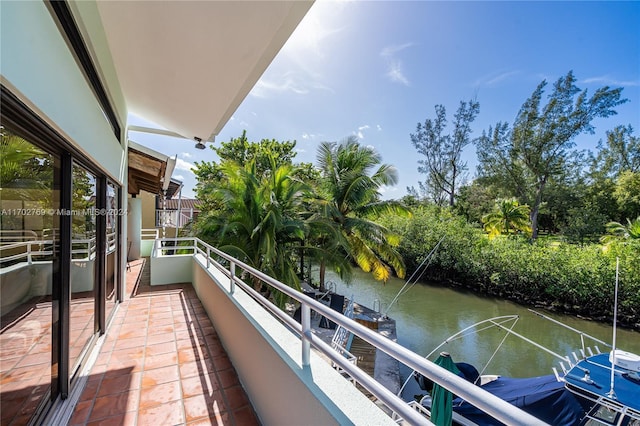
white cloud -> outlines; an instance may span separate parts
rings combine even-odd
[[[398,53],[414,45],[413,43],[409,42],[404,44],[388,46],[381,50],[380,55],[382,57],[387,61],[387,76],[393,82],[402,84],[406,86],[410,85],[409,79],[405,75],[403,72],[403,64],[397,57]]]
[[[328,58],[333,49],[333,45],[340,42],[339,36],[344,30],[349,22],[348,11],[350,7],[349,2],[337,1],[328,1],[324,2],[316,2],[309,11],[280,51],[276,59],[249,94],[260,98],[264,98],[288,92],[303,96],[315,90],[325,90],[333,92],[332,88],[327,85],[323,70],[332,62]]]
[[[395,186],[382,186],[379,188],[379,192],[382,194],[394,193],[399,191],[399,188]]]
[[[183,152],[178,155],[182,158],[188,159],[193,157],[193,155],[191,153],[187,152]]]
[[[195,167],[195,165],[191,163],[180,158],[179,157],[176,161],[175,169],[178,170],[189,171],[187,172],[194,173],[190,170]]]
[[[412,46],[414,44],[410,42],[399,45],[396,45],[390,46],[383,48],[381,52],[380,53],[381,56],[386,57],[391,57],[395,55],[397,53],[403,50]]]
[[[378,131],[382,131],[382,129],[381,125],[377,124],[376,127]]]
[[[175,179],[180,181],[184,181],[184,176],[182,175],[172,175],[172,179]]]
[[[364,138],[364,134],[363,131],[369,129],[370,127],[371,126],[364,124],[366,125],[359,126],[357,130],[353,132],[353,135],[356,135],[359,139],[363,139]]]
[[[267,98],[273,93],[280,94],[286,92],[290,92],[299,95],[305,95],[309,93],[313,90],[325,90],[333,92],[332,89],[318,81],[309,78],[302,73],[293,71],[288,71],[285,73],[268,79],[264,77],[258,81],[250,93],[251,96],[262,98]]]
[[[580,81],[580,83],[585,84],[600,84],[614,86],[640,86],[640,80],[621,80],[613,78],[607,75],[603,75],[605,76],[600,76],[587,78]]]
[[[520,71],[514,70],[512,71],[499,71],[488,74],[479,78],[475,81],[474,86],[492,87],[510,78],[511,77],[520,73]]]
[[[341,32],[343,28],[331,24],[338,22],[344,8],[337,8],[335,2],[318,2],[312,7],[283,47],[282,53],[287,56],[299,57],[300,54],[307,54],[324,59],[328,50],[326,44],[327,39]]]
[[[400,61],[394,61],[389,64],[389,70],[386,75],[390,78],[392,82],[396,82],[408,86],[410,85],[408,78],[404,75],[402,69],[402,65]]]

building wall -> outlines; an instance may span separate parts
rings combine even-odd
[[[141,198],[142,202],[142,229],[152,229],[156,228],[155,223],[156,210],[155,203],[155,195],[152,194],[145,191],[141,191],[136,197]]]
[[[1,81],[4,88],[28,107],[15,103],[15,108],[26,121],[14,125],[27,133],[35,131],[34,144],[62,158],[63,167],[51,177],[48,194],[54,207],[59,206],[62,198],[70,200],[73,196],[69,180],[77,177],[71,171],[77,169],[86,177],[100,183],[89,189],[93,195],[111,201],[120,194],[119,207],[126,211],[127,173],[127,143],[126,138],[127,114],[119,84],[110,64],[109,51],[101,27],[92,27],[99,19],[95,3],[69,2],[74,21],[78,26],[85,43],[92,42],[87,48],[117,119],[120,131],[116,134],[82,68],[82,64],[67,40],[63,26],[45,1],[2,1],[0,12]],[[37,317],[40,324],[38,339],[42,338],[51,351],[50,366],[44,370],[32,369],[39,374],[37,388],[47,390],[46,370],[52,372],[49,388],[59,412],[67,410],[64,404],[73,405],[70,395],[79,388],[78,371],[87,359],[87,352],[72,351],[73,344],[80,349],[90,351],[97,338],[97,333],[87,336],[74,335],[74,330],[105,330],[109,315],[114,314],[116,305],[111,286],[123,285],[126,248],[126,219],[98,221],[94,212],[86,224],[94,224],[97,241],[107,242],[106,227],[120,222],[120,262],[116,262],[117,251],[96,250],[95,259],[84,261],[63,259],[59,268],[54,268],[54,263],[27,266],[31,280],[30,293],[20,303],[28,306],[35,297],[54,293],[54,313]],[[34,405],[48,400],[46,393],[33,391],[24,407],[30,404],[26,413],[34,424],[41,424],[51,404],[42,403],[40,410]],[[60,228],[60,254],[69,254],[73,247],[71,222],[59,220],[52,229]],[[71,300],[86,300],[87,312],[80,317],[69,316]],[[30,284],[22,277],[4,277],[1,284]],[[42,227],[37,218],[28,218],[23,225],[25,229]],[[23,316],[19,319],[32,330],[35,323]],[[84,19],[91,21],[91,35],[82,32],[88,28]],[[35,312],[46,307],[38,304],[26,312]],[[12,389],[3,383],[3,397]],[[31,347],[25,344],[23,354],[27,357]],[[121,188],[114,191],[111,181]],[[95,199],[90,206],[96,207]],[[58,323],[51,326],[52,319]],[[75,163],[67,161],[71,157]]]
[[[114,180],[123,186],[126,182],[126,149],[115,136],[77,62],[44,2],[2,2],[1,26],[2,82],[64,137],[103,169]],[[118,111],[123,130],[126,124],[126,111]],[[119,87],[110,87],[110,91],[120,93]]]
[[[200,255],[195,255],[192,264],[192,283],[230,358],[262,424],[269,425],[395,425],[392,419],[318,355],[312,351],[309,366],[301,366],[301,341],[292,332],[241,289],[237,288],[234,293],[230,293],[229,278],[212,265],[207,268],[206,259]],[[159,263],[167,260],[167,256],[151,259]],[[175,256],[178,261],[187,262],[189,257]]]

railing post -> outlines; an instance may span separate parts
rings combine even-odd
[[[230,292],[232,295],[235,291],[235,266],[236,266],[235,262],[230,262],[230,268],[229,266],[230,274]]]
[[[302,346],[302,366],[305,367],[310,365],[310,351],[311,345],[308,336],[311,332],[310,307],[305,303],[301,303],[301,314],[302,338],[301,342]]]
[[[28,264],[30,265],[32,264],[31,243],[32,242],[28,242],[27,245],[27,256]]]
[[[206,262],[207,270],[210,266],[210,249],[208,245],[206,248]]]

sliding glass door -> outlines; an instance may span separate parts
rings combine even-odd
[[[5,109],[3,100],[0,152],[0,254],[0,408],[1,424],[15,424],[38,423],[54,400],[67,397],[100,333],[105,332],[108,319],[114,313],[119,297],[119,279],[122,269],[119,261],[121,224],[120,209],[121,189],[94,165],[82,158],[78,158],[64,145],[48,139],[47,129],[26,126],[27,119],[15,126],[5,124]]]

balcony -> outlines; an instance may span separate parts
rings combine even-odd
[[[148,258],[132,262],[128,271],[125,298],[112,322],[91,370],[82,378],[87,382],[70,419],[69,425],[82,425],[95,422],[114,424],[181,424],[204,421],[213,423],[250,425],[259,423],[247,396],[211,322],[190,283],[156,286],[150,287],[150,262]]]
[[[126,296],[113,319],[90,369],[83,373],[84,389],[79,396],[69,424],[78,425],[96,422],[113,424],[302,424],[429,424],[427,419],[385,388],[313,333],[310,325],[311,311],[322,315],[396,359],[446,387],[508,424],[540,424],[535,419],[339,313],[196,239],[156,239],[152,256],[132,263],[127,274]],[[273,305],[247,283],[257,281],[290,295],[301,307],[301,324]],[[357,389],[355,382],[374,395],[373,402]]]

